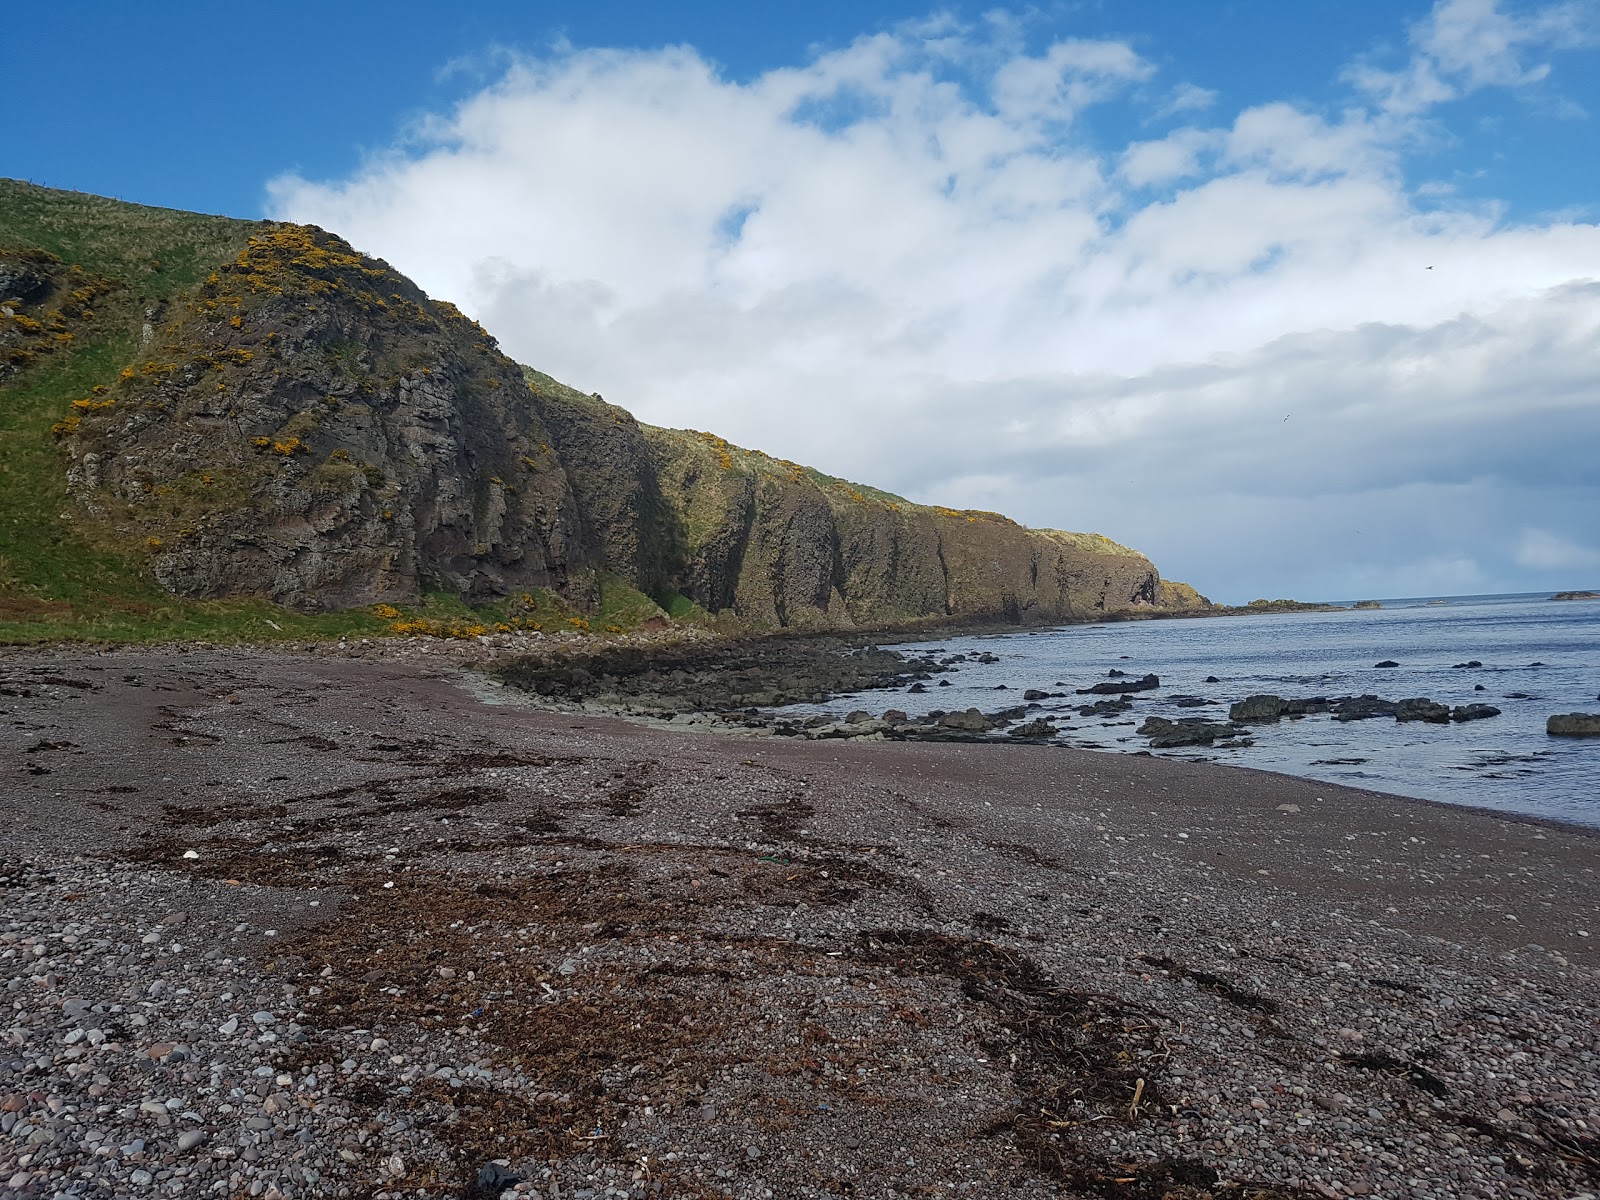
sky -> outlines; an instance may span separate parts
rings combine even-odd
[[[1104,532],[1219,600],[1360,598],[1589,587],[1600,576],[1600,0],[1239,0],[1201,5],[1153,0],[997,8],[817,3],[760,10],[723,4],[301,4],[263,10],[175,4],[28,6],[0,29],[10,95],[37,98],[0,128],[0,174],[152,204],[323,224],[480,318],[510,355],[664,425],[710,429],[736,442],[932,503],[1000,510],[1029,525]]]

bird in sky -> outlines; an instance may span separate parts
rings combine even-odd
[[[1435,268],[1431,265],[1424,267],[1425,270],[1429,270],[1430,271],[1434,269]]]

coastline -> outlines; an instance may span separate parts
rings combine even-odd
[[[1567,1196],[1592,1187],[1600,1069],[1596,1046],[1600,839],[1592,831],[1235,768],[1051,747],[736,739],[475,700],[448,665],[226,650],[62,650],[0,659],[9,690],[0,760],[10,780],[5,976],[20,980],[10,1039],[24,1067],[4,1067],[1,1155],[19,1196],[93,1178],[121,1194],[141,1170],[158,1186],[264,1183],[286,1194],[458,1195],[485,1159],[503,1157],[540,1193],[611,1187],[627,1195],[831,1196],[883,1184],[947,1195],[1260,1195]],[[95,1156],[81,1116],[97,1106],[96,1128],[135,1153]],[[171,1093],[183,1104],[161,1117],[137,1105]]]

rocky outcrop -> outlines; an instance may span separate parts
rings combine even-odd
[[[1600,737],[1600,714],[1577,713],[1551,715],[1547,720],[1547,735],[1578,738]]]
[[[618,408],[509,361],[483,329],[388,267],[314,226],[193,218],[202,234],[178,278],[153,258],[126,269],[129,328],[108,339],[110,371],[64,404],[55,428],[79,530],[174,593],[193,598],[260,596],[305,611],[407,601],[437,590],[474,604],[549,588],[578,608],[595,609],[612,577],[672,610],[730,614],[744,628],[842,629],[953,620],[1049,623],[1206,606],[1192,587],[1164,582],[1145,557],[1098,535],[1027,529],[998,514],[927,506],[731,445],[711,434],[650,428]],[[19,248],[0,255],[0,301],[37,304],[126,285],[77,272],[42,249]],[[100,222],[85,244],[121,244],[144,224],[163,222],[169,238],[190,216],[28,189],[27,203],[57,222]],[[70,328],[34,330],[14,304],[0,337],[11,370],[70,344]]]
[[[573,492],[515,365],[498,353],[492,338],[449,306],[431,301],[406,279],[318,229],[280,225],[250,237],[239,255],[160,315],[139,359],[77,402],[56,431],[68,456],[70,487],[86,513],[112,532],[145,547],[155,578],[176,594],[199,597],[261,595],[299,609],[339,608],[407,598],[434,587],[477,601],[536,587],[566,588],[575,569],[592,565],[593,555],[582,539]]]
[[[1087,619],[1124,611],[1154,608],[1161,579],[1148,559],[1097,535],[1026,529],[997,514],[925,506],[732,445],[710,433],[644,428],[666,502],[679,516],[684,552],[679,585],[684,594],[711,611],[731,610],[754,626],[842,628],[933,619],[996,618],[1020,623]]]

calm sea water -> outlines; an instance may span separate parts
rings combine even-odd
[[[1391,699],[1425,696],[1446,704],[1490,703],[1503,711],[1493,719],[1443,726],[1381,718],[1342,724],[1323,714],[1255,727],[1255,746],[1235,749],[1156,751],[1163,756],[1204,758],[1382,791],[1600,826],[1600,739],[1549,738],[1544,731],[1548,714],[1600,709],[1600,601],[1553,601],[1543,594],[1400,599],[1373,610],[1153,621],[1069,627],[998,636],[957,638],[931,644],[946,654],[989,652],[999,657],[997,664],[964,663],[924,695],[882,692],[860,697],[862,708],[898,707],[913,714],[978,706],[986,711],[1017,704],[1026,687],[1061,692],[1103,680],[1113,667],[1136,677],[1150,671],[1161,676],[1161,690],[1136,695],[1133,711],[1116,719],[1079,718],[1072,709],[1096,696],[1046,700],[1037,712],[1059,714],[1062,743],[1129,753],[1148,746],[1132,729],[1146,716],[1226,718],[1227,704],[1256,692],[1298,697],[1374,694]],[[1210,707],[1180,709],[1166,698],[1184,693],[1217,702]],[[1398,668],[1376,669],[1381,660],[1397,660]],[[1473,660],[1482,667],[1456,669],[1454,664]],[[928,642],[902,647],[926,653]]]

